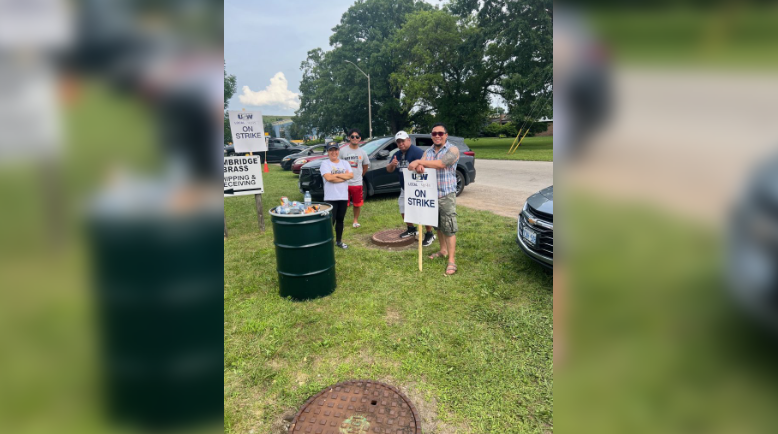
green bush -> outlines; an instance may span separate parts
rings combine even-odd
[[[490,137],[498,137],[501,132],[501,128],[502,128],[500,124],[495,122],[488,125],[484,128],[483,132],[485,136]]]
[[[517,128],[513,123],[509,122],[500,127],[500,132],[506,136],[507,137],[516,137],[518,133]]]

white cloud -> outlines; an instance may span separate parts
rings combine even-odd
[[[299,94],[289,91],[287,80],[282,72],[277,72],[270,80],[270,85],[265,88],[265,90],[253,91],[247,86],[242,86],[242,93],[239,97],[239,100],[242,104],[252,106],[277,106],[286,109],[296,109],[300,107]]]

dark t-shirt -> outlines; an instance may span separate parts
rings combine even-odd
[[[425,152],[415,145],[411,145],[407,151],[403,155],[403,151],[399,151],[394,155],[397,157],[398,163],[396,170],[398,174],[401,190],[404,186],[404,179],[402,171],[399,169],[407,169],[408,165],[413,161],[421,159]]]

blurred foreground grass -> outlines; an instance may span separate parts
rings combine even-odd
[[[596,194],[569,191],[557,193],[557,199],[564,197],[570,240],[566,255],[565,281],[570,285],[562,290],[555,286],[555,297],[564,297],[566,356],[555,370],[556,427],[564,432],[595,433],[655,432],[671,433],[692,432],[724,433],[771,432],[778,422],[774,409],[778,404],[778,373],[774,370],[778,359],[773,338],[751,324],[729,297],[723,280],[722,239],[713,228],[673,217],[637,200],[632,203],[606,201]]]
[[[686,66],[743,69],[761,69],[773,71],[778,69],[778,58],[773,54],[778,42],[778,8],[773,4],[754,5],[743,2],[729,2],[725,5],[705,7],[676,6],[660,7],[653,5],[600,8],[590,10],[588,15],[592,20],[592,26],[604,41],[618,63],[634,64],[654,67],[661,66]]]

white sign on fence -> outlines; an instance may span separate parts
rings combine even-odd
[[[404,174],[405,222],[433,226],[438,226],[438,195],[436,169],[425,168],[425,172],[421,174],[408,170],[402,169]]]
[[[264,128],[261,111],[243,111],[229,110],[229,117],[234,149],[236,153],[265,152],[267,147],[264,135]]]
[[[262,166],[259,156],[242,156],[238,157],[224,157],[224,197],[232,196],[256,194],[263,193],[262,170]]]

